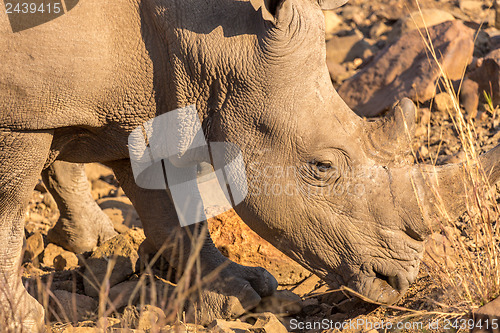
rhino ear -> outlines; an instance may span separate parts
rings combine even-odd
[[[255,10],[258,11],[260,7],[262,15],[265,21],[266,20],[275,23],[276,14],[278,10],[278,8],[283,1],[284,0],[250,0],[250,2]]]
[[[349,1],[347,0],[318,0],[318,2],[322,10],[332,10],[342,6],[343,5]]]

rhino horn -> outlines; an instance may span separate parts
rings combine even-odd
[[[477,161],[473,161],[443,165],[441,166],[422,165],[414,167],[420,170],[414,173],[415,177],[416,191],[421,200],[424,217],[432,224],[439,219],[435,217],[447,217],[451,220],[458,219],[467,208],[467,204],[471,202],[470,196],[471,192],[470,189],[476,187],[484,181],[492,185],[500,180],[500,145],[497,145],[495,148],[480,156]]]
[[[279,8],[286,0],[249,0],[254,9],[257,11],[261,9],[263,19],[274,23],[275,21],[276,13],[278,12]],[[318,3],[323,10],[331,10],[339,7],[345,4],[349,0],[317,0]]]
[[[343,5],[349,1],[347,0],[318,0],[319,5],[320,5],[322,10],[332,10],[342,6]]]
[[[372,157],[387,165],[407,164],[410,160],[411,146],[411,140],[413,139],[415,132],[416,109],[414,103],[410,100],[404,97],[385,117],[375,120],[367,120],[364,133],[365,132],[367,148],[366,151]]]

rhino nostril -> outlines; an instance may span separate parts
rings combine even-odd
[[[375,271],[375,274],[376,278],[377,278],[384,281],[394,289],[399,291],[399,285],[398,280],[396,276],[389,276],[382,274],[379,272]]]
[[[414,240],[421,242],[423,241],[423,238],[416,232],[412,229],[408,227],[407,226],[404,230],[405,234],[406,234],[411,238]]]

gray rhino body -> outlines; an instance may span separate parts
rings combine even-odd
[[[334,1],[296,0],[252,2],[228,0],[206,1],[169,0],[133,1],[85,0],[60,18],[30,29],[12,34],[5,13],[0,13],[0,113],[0,285],[10,293],[0,293],[0,304],[6,308],[9,298],[20,301],[14,312],[3,315],[35,331],[43,320],[43,308],[27,294],[17,275],[22,244],[23,216],[29,197],[41,171],[57,160],[77,163],[100,162],[111,167],[124,190],[133,203],[143,223],[148,242],[158,249],[176,233],[182,235],[184,245],[173,255],[167,251],[164,255],[171,265],[182,271],[191,248],[189,235],[199,230],[199,225],[180,228],[171,199],[165,191],[144,189],[136,185],[131,169],[127,141],[131,131],[154,117],[187,105],[196,105],[206,138],[210,142],[227,142],[237,145],[242,151],[249,187],[248,195],[235,209],[250,227],[293,259],[320,276],[333,286],[346,285],[375,300],[388,303],[396,301],[416,277],[429,221],[436,215],[432,193],[423,177],[429,170],[408,164],[408,136],[412,135],[415,109],[411,102],[403,101],[388,118],[373,122],[364,121],[349,109],[333,89],[325,62],[324,21],[320,5],[334,7],[339,4]],[[203,294],[205,320],[217,316],[229,317],[238,315],[275,290],[276,280],[263,269],[244,267],[230,262]],[[435,182],[445,191],[444,202],[452,212],[459,212],[463,205],[459,164],[436,169]],[[208,274],[227,260],[217,251],[208,235],[200,253],[203,274]],[[496,148],[483,159],[494,181],[498,175],[496,164],[499,152]]]

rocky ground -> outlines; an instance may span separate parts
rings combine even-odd
[[[139,332],[286,332],[287,328],[299,332],[318,332],[326,328],[294,329],[294,320],[314,322],[326,319],[336,322],[363,320],[375,323],[400,321],[406,324],[400,331],[417,332],[424,330],[415,323],[443,317],[403,317],[412,313],[404,310],[449,312],[450,306],[431,268],[433,262],[445,267],[457,265],[447,254],[443,233],[434,235],[429,245],[419,278],[395,310],[360,301],[344,292],[332,292],[320,279],[287,258],[246,227],[232,210],[210,220],[210,229],[217,247],[229,258],[240,263],[265,267],[279,280],[279,294],[264,301],[248,315],[235,322],[216,321],[207,328],[184,322],[168,311],[171,299],[162,296],[172,289],[172,283],[164,279],[168,271],[162,260],[141,274],[137,271],[138,247],[144,238],[140,220],[110,171],[101,165],[87,165],[87,171],[94,198],[112,220],[119,235],[87,254],[77,255],[47,242],[45,235],[58,219],[57,207],[41,182],[35,187],[26,216],[26,251],[23,265],[25,282],[31,293],[50,309],[48,313],[52,332],[100,332],[97,327],[109,327],[112,332],[129,332],[123,326]],[[417,29],[425,21],[437,55],[458,97],[464,118],[476,128],[472,133],[478,151],[487,151],[500,141],[498,106],[500,99],[500,23],[495,29],[495,12],[492,1],[476,1],[420,0],[421,16],[416,2],[388,0],[371,1],[351,0],[349,4],[334,12],[326,12],[327,30],[327,57],[332,79],[339,93],[358,114],[368,117],[383,115],[395,101],[403,97],[411,97],[418,105],[416,136],[413,142],[414,159],[420,162],[440,164],[461,161],[465,158],[459,134],[454,124],[453,102],[442,83],[438,82],[440,73],[423,41],[428,33]],[[106,274],[110,256],[119,253],[108,288],[95,289],[90,282]],[[387,327],[374,329],[366,325],[359,329],[348,326],[345,332],[384,332]],[[483,312],[500,313],[500,305],[492,303]],[[464,241],[471,247],[476,245],[464,230]],[[431,332],[448,331],[441,326]],[[178,326],[170,326],[177,319]],[[93,276],[86,267],[92,267]]]

